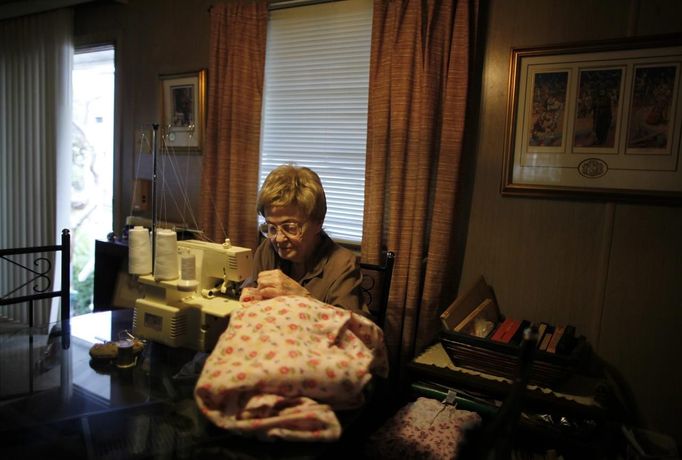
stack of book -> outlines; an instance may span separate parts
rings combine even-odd
[[[455,365],[489,374],[510,378],[514,378],[518,371],[518,359],[525,329],[532,328],[537,332],[536,351],[531,369],[531,383],[549,387],[555,386],[571,375],[585,358],[587,344],[583,336],[577,337],[575,326],[540,322],[534,323],[529,320],[502,316],[491,288],[481,276],[475,285],[456,300],[441,316],[443,327],[440,336],[440,341]]]
[[[494,325],[488,335],[477,337],[486,338],[498,342],[516,345],[520,345],[523,338],[523,331],[530,327],[536,331],[537,342],[536,346],[538,350],[549,353],[555,353],[565,355],[570,355],[579,340],[575,335],[576,330],[574,326],[570,325],[552,325],[545,322],[533,323],[528,320],[522,320],[514,318],[507,318]]]

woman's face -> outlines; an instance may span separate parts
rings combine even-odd
[[[321,224],[313,221],[309,221],[301,209],[292,205],[281,207],[276,206],[266,207],[265,212],[266,223],[270,225],[271,233],[269,240],[278,254],[281,258],[296,263],[304,263],[312,254],[319,239],[319,234],[321,230]],[[290,224],[292,223],[297,224],[300,228],[300,234],[296,235],[291,232],[291,227],[296,228],[296,225],[291,226],[287,225],[283,227],[284,224]]]

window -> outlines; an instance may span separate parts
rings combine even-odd
[[[112,227],[114,102],[114,81],[115,73],[113,44],[99,47],[75,51],[72,76],[73,94],[73,134],[72,143],[73,153],[70,224],[72,231],[72,246],[73,250],[72,311],[74,316],[92,311],[92,299],[94,280],[94,239],[105,240]]]
[[[372,10],[371,0],[350,0],[272,11],[269,23],[266,57],[260,176],[261,185],[269,171],[282,164],[290,162],[309,167],[320,175],[327,197],[328,210],[324,226],[331,237],[340,242],[359,244],[362,238],[369,68]]]

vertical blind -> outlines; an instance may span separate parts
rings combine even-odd
[[[0,248],[6,249],[57,244],[61,229],[68,227],[70,203],[69,193],[71,182],[71,80],[73,12],[67,8],[46,13],[26,16],[0,21]],[[0,296],[21,285],[22,276],[6,268],[0,270]],[[13,320],[25,322],[27,317],[27,306],[22,304],[0,308],[0,315]],[[36,324],[47,324],[50,319],[50,302],[46,301],[36,308]],[[60,283],[59,270],[52,279]],[[52,310],[52,317],[56,319],[56,309]],[[60,266],[57,260],[52,268]]]
[[[265,75],[265,86],[261,143],[260,184],[272,169],[284,163],[293,163],[313,169],[321,178],[327,197],[328,210],[324,225],[325,230],[337,241],[359,244],[362,238],[368,90],[372,11],[372,0],[350,0],[272,11],[268,27]]]

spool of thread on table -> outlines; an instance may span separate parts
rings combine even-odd
[[[116,364],[119,368],[126,368],[134,366],[136,362],[134,355],[133,344],[133,340],[119,340],[117,344],[118,348]]]
[[[156,250],[154,266],[154,278],[157,280],[174,280],[178,278],[178,273],[177,236],[176,232],[168,229],[160,229],[156,231]]]
[[[197,285],[196,274],[196,256],[192,254],[182,254],[180,260],[180,271],[181,275],[178,284],[178,289],[189,291],[195,289]]]
[[[147,228],[140,226],[136,226],[128,231],[129,259],[129,273],[136,275],[146,275],[151,273],[152,269],[152,262],[150,234]]]

